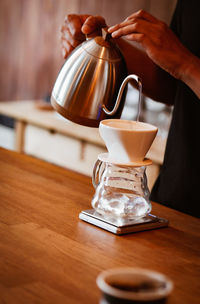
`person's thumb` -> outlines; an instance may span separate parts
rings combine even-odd
[[[83,25],[82,26],[81,31],[86,35],[90,35],[94,33],[96,33],[100,31],[102,27],[106,27],[106,23],[104,18],[100,16],[89,16],[85,21]]]

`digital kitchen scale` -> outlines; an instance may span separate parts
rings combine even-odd
[[[94,225],[108,231],[118,235],[120,235],[137,232],[148,230],[150,230],[163,227],[167,227],[169,222],[167,219],[161,218],[151,214],[142,218],[135,220],[137,219],[127,219],[110,217],[106,216],[106,217],[100,214],[96,211],[94,209],[91,209],[83,211],[79,214],[79,218],[84,221]]]

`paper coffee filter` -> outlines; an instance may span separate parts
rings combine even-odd
[[[118,119],[108,119],[100,121],[102,122],[100,123],[110,128],[117,129],[121,129],[126,130],[130,132],[133,130],[140,132],[141,131],[147,131],[157,130],[157,127],[151,124],[143,122],[137,121],[126,120]]]

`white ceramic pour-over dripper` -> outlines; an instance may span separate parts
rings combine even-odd
[[[106,146],[109,153],[109,161],[113,162],[126,163],[132,163],[143,162],[146,155],[150,148],[157,133],[158,129],[154,126],[150,124],[137,121],[133,121],[117,119],[109,119],[101,121],[99,128],[99,132],[101,136],[104,141]]]

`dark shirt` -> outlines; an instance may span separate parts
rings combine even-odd
[[[159,176],[153,188],[150,198],[154,201],[159,202],[165,205],[191,215],[199,217],[200,203],[200,167],[199,163],[200,153],[200,100],[187,85],[180,81],[177,81],[177,85],[172,120],[169,132],[163,165]],[[200,57],[200,1],[196,0],[179,0],[171,24],[172,29],[186,47],[195,55]]]

